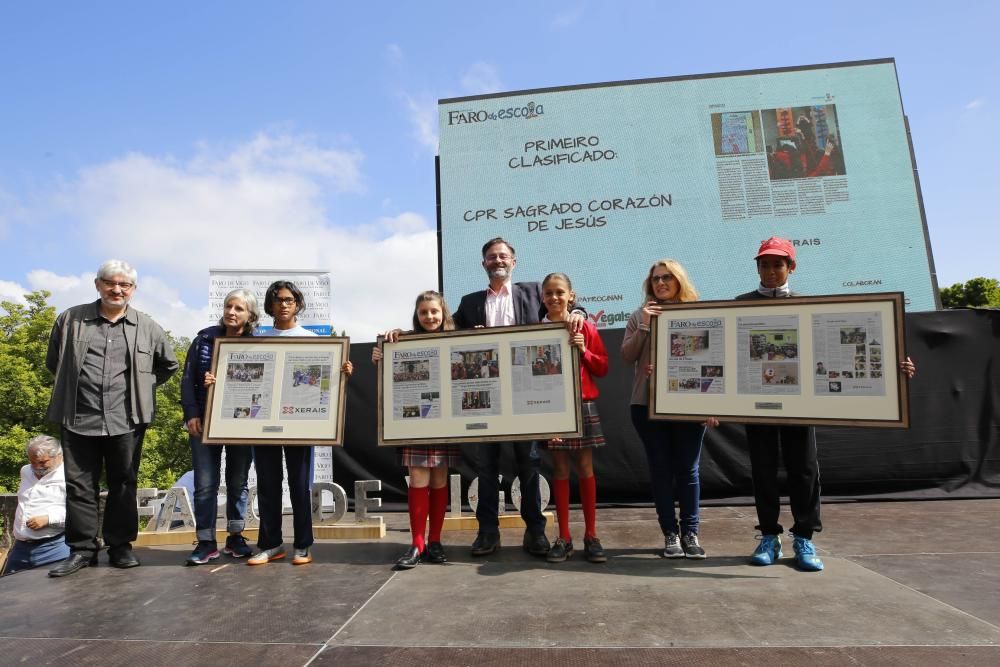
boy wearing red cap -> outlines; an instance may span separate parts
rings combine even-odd
[[[786,470],[790,504],[794,522],[791,530],[796,566],[803,571],[820,571],[824,567],[812,543],[813,534],[822,530],[820,515],[820,484],[815,433],[811,427],[783,425],[746,425],[758,526],[761,533],[760,542],[750,559],[754,565],[771,565],[782,557],[780,536],[784,529],[778,521],[780,510],[779,465],[783,461]],[[789,288],[788,278],[795,269],[795,248],[788,239],[772,237],[763,242],[755,258],[761,285],[757,290],[736,296],[736,300],[799,297]]]
[[[790,504],[794,522],[791,530],[796,566],[802,571],[820,571],[824,567],[812,543],[813,534],[822,530],[820,515],[820,484],[815,431],[812,427],[781,425],[746,425],[758,522],[757,529],[761,531],[760,543],[751,556],[751,564],[769,566],[782,557],[780,537],[783,529],[778,521],[780,510],[779,466],[782,461],[786,470]],[[788,278],[796,267],[794,245],[787,239],[772,237],[762,243],[755,258],[761,283],[757,290],[736,296],[736,300],[800,297],[788,287]],[[908,357],[899,363],[900,371],[910,379],[915,373],[915,365]]]

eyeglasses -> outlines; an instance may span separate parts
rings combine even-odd
[[[296,303],[296,299],[292,297],[284,297],[286,298],[275,297],[273,300],[274,303],[280,305],[292,305]]]
[[[650,283],[656,283],[661,282],[665,283],[674,278],[673,274],[667,273],[660,275],[654,275],[650,277]]]
[[[120,282],[102,279],[100,279],[101,283],[106,287],[110,289],[116,287],[117,287],[124,291],[127,291],[131,289],[135,286],[134,283],[128,282]]]
[[[504,253],[498,253],[496,254],[492,254],[486,255],[485,260],[488,261],[494,261],[499,260],[504,261],[512,259],[512,255]]]

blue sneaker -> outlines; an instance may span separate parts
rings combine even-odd
[[[220,555],[215,542],[211,541],[199,541],[196,547],[186,560],[185,565],[192,566],[205,564],[212,560],[218,559]]]
[[[765,566],[773,564],[782,557],[781,543],[779,535],[762,535],[757,538],[761,541],[752,555],[750,561],[752,565]]]
[[[816,550],[811,540],[809,539],[793,535],[793,547],[795,554],[795,565],[799,570],[812,572],[824,570],[824,565],[820,558],[816,555]]]
[[[232,534],[227,537],[223,553],[235,558],[241,558],[249,556],[253,553],[246,540],[241,534]]]

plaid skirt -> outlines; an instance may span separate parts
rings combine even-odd
[[[404,467],[422,467],[433,468],[441,466],[456,467],[462,459],[458,445],[430,445],[426,446],[402,446],[401,462]]]
[[[595,401],[582,401],[582,411],[584,426],[582,438],[568,438],[557,444],[548,443],[544,446],[551,450],[578,450],[588,448],[597,448],[606,445]]]

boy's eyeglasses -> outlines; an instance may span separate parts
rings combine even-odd
[[[668,274],[657,275],[653,275],[650,279],[651,283],[658,283],[660,282],[665,283],[674,278],[673,274],[666,273]]]

